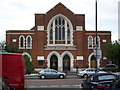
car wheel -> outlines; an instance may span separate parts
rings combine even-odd
[[[89,75],[85,74],[82,76],[86,79],[88,76]]]
[[[42,74],[40,78],[42,79],[45,79],[45,76],[43,75]]]
[[[62,79],[64,78],[64,75],[60,75],[59,78]]]

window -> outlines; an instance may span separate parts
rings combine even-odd
[[[98,75],[98,80],[106,80],[115,79],[115,76],[113,75],[100,75],[99,77]]]
[[[29,34],[26,39],[26,49],[32,49],[32,38]]]
[[[88,38],[88,49],[93,49],[93,38],[94,37],[90,36]]]
[[[100,47],[100,37],[98,35],[97,40],[97,44],[98,46],[96,47]],[[94,41],[94,46],[96,46],[96,36],[94,39],[95,43]]]
[[[68,45],[66,44],[72,44],[73,39],[72,41],[73,38],[72,37],[73,30],[72,27],[71,29],[72,25],[69,20],[66,20],[68,19],[64,16],[62,15],[58,15],[54,17],[53,16],[53,20],[52,18],[50,22],[48,25],[49,26],[48,31],[48,44],[58,44],[59,45],[64,44]]]
[[[44,60],[38,60],[38,65],[43,66],[44,64]]]
[[[25,39],[23,35],[22,34],[19,38],[19,49],[25,49]]]

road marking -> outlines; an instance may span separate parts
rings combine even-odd
[[[50,85],[50,87],[61,87],[58,85]]]
[[[40,86],[29,86],[25,88],[47,88],[51,87],[52,88],[61,87],[65,88],[70,87],[74,87],[81,88],[81,84],[79,85],[50,85],[46,86],[48,85]]]

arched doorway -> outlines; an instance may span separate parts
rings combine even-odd
[[[92,68],[96,68],[96,59],[94,55],[92,55],[90,62],[90,67]]]
[[[50,59],[50,68],[53,69],[58,70],[58,59],[56,55],[52,55]]]
[[[70,57],[67,55],[66,54],[63,58],[63,71],[70,71]]]

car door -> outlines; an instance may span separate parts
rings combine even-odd
[[[94,74],[95,72],[95,70],[91,69],[87,69],[86,71],[88,75]]]
[[[58,72],[55,70],[51,70],[51,77],[54,78],[58,78],[59,76]]]
[[[45,69],[47,70],[44,70],[45,76],[47,78],[51,78],[51,73],[49,69]]]

